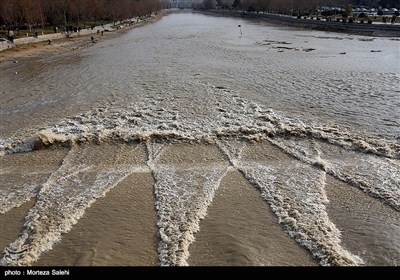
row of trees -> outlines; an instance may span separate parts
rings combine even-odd
[[[352,1],[346,0],[328,0],[330,1],[322,0],[239,0],[233,1],[239,4],[241,8],[246,10],[263,11],[269,10],[276,11],[304,11],[314,9],[318,6],[324,6],[322,5],[333,6],[344,6],[348,5]],[[220,0],[223,1],[230,1],[228,0]]]
[[[378,7],[380,5],[384,7],[391,7],[400,6],[400,0],[204,0],[204,8],[213,8],[217,5],[223,8],[231,8],[244,10],[265,11],[285,11],[289,10],[296,11],[314,9],[318,6],[340,6],[345,7],[349,5],[365,5],[374,7]]]
[[[159,0],[0,0],[0,25],[5,26],[9,29],[25,27],[31,29],[35,26],[39,26],[52,25],[52,26],[72,24],[79,26],[84,21],[113,21],[125,19],[135,16],[141,16],[149,14],[161,8]]]

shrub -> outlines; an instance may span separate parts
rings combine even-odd
[[[322,10],[321,15],[326,16],[332,16],[334,14],[333,11],[323,11]]]
[[[370,18],[368,21],[368,24],[372,24],[372,20]]]

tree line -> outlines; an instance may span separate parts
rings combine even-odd
[[[150,14],[161,9],[160,0],[0,0],[0,25],[8,29],[21,28],[29,28],[30,30],[34,27],[57,26],[65,26],[70,25],[79,26],[83,22],[110,21],[114,21],[126,19],[136,16],[142,16]]]
[[[236,9],[254,11],[280,11],[282,12],[291,10],[294,11],[303,11],[316,8],[318,6],[336,6],[345,7],[349,5],[362,5],[374,7],[382,6],[385,7],[400,7],[400,0],[204,0],[203,8],[210,9],[215,8],[216,5],[226,9]]]

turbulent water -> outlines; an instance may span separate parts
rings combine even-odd
[[[113,34],[111,40],[102,40],[92,47],[63,54],[24,59],[19,63],[1,63],[1,158],[0,219],[2,231],[1,246],[5,247],[1,264],[6,265],[314,265],[400,265],[400,253],[400,47],[399,40],[358,36],[278,27],[259,22],[184,13],[166,16],[156,23],[121,34]]]

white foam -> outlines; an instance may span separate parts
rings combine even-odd
[[[164,265],[186,265],[190,245],[198,228],[199,221],[204,217],[220,181],[228,169],[233,167],[242,171],[246,177],[261,189],[264,196],[284,224],[287,231],[301,244],[306,247],[325,264],[358,264],[362,262],[340,247],[340,236],[325,214],[324,172],[363,188],[387,201],[398,210],[398,167],[390,163],[400,158],[400,145],[392,140],[370,135],[363,135],[320,124],[306,124],[299,120],[282,116],[263,106],[207,84],[198,84],[207,91],[207,107],[203,99],[181,100],[176,96],[170,100],[153,96],[145,96],[134,104],[102,106],[76,116],[67,118],[57,124],[29,134],[20,132],[6,140],[2,139],[0,149],[3,154],[40,149],[56,145],[67,145],[79,150],[79,143],[93,142],[100,145],[104,142],[119,142],[146,141],[149,156],[147,164],[156,181],[155,190],[161,240],[159,248],[160,263]],[[94,201],[131,173],[146,170],[143,166],[106,167],[103,171],[94,166],[86,165],[69,155],[58,171],[54,172],[42,188],[38,196],[38,202],[28,215],[23,235],[9,246],[14,251],[26,244],[32,245],[23,257],[18,257],[12,264],[30,264],[38,258],[41,253],[47,250],[72,227]],[[286,171],[254,163],[242,163],[241,154],[246,141],[269,141],[306,164],[296,164],[293,170],[295,181],[283,181],[284,186],[296,186],[303,195],[309,193],[312,200],[301,204],[293,213],[300,213],[299,219],[286,213],[295,206],[289,203],[297,203],[289,189],[274,189],[276,176],[291,177]],[[226,165],[194,166],[185,170],[172,164],[166,166],[158,163],[165,142],[212,142],[218,142],[227,156]],[[363,162],[365,178],[358,177],[356,169],[345,169],[350,165],[325,156],[324,151],[317,148],[301,149],[303,139],[311,139],[315,142],[329,142],[339,151],[352,153],[357,158],[365,158]],[[40,183],[33,179],[36,187],[21,186],[27,193],[17,199],[12,198],[11,190],[2,195],[16,205],[34,195]],[[323,229],[323,234],[306,221],[314,216]],[[332,250],[327,249],[324,242],[334,245]],[[2,211],[8,211],[9,207],[4,202]],[[321,244],[312,240],[321,237]],[[316,233],[305,234],[309,230]],[[7,260],[3,258],[3,263],[8,264]]]
[[[215,191],[219,186],[220,182],[226,173],[228,165],[219,165],[213,164],[207,167],[193,167],[185,168],[174,166],[174,164],[164,165],[157,163],[162,147],[158,144],[148,142],[149,156],[149,166],[151,166],[155,181],[155,185],[156,207],[157,211],[159,232],[161,241],[158,248],[160,264],[163,266],[183,266],[188,265],[187,260],[189,256],[189,246],[194,240],[194,235],[199,229],[200,220],[206,216],[207,210],[213,199]]]
[[[375,155],[360,153],[353,151],[344,151],[333,145],[324,145],[324,148],[317,142],[306,140],[300,141],[296,141],[284,139],[271,139],[270,142],[278,146],[278,147],[302,161],[315,166],[324,170],[329,174],[341,180],[359,188],[373,197],[380,198],[395,209],[400,211],[400,170],[399,165],[396,160],[379,157]]]
[[[36,261],[44,252],[51,250],[53,245],[62,239],[62,235],[70,231],[73,225],[83,216],[85,209],[95,202],[98,198],[103,196],[110,190],[129,175],[135,172],[142,172],[146,167],[139,165],[132,165],[128,168],[122,169],[117,167],[113,168],[100,170],[94,167],[80,164],[73,159],[80,157],[78,150],[74,150],[68,154],[61,167],[55,172],[51,176],[42,187],[37,197],[37,201],[35,205],[29,212],[25,220],[24,228],[20,236],[8,246],[8,251],[19,251],[24,247],[29,248],[22,254],[13,254],[5,253],[1,261],[1,265],[30,265]]]
[[[240,160],[240,158],[234,158],[230,161],[235,163],[235,167],[244,174],[247,179],[261,191],[261,196],[268,202],[273,212],[279,217],[279,223],[283,225],[285,231],[301,245],[308,249],[319,260],[322,265],[359,265],[364,263],[359,257],[352,254],[343,248],[340,244],[340,232],[330,220],[326,211],[326,205],[328,201],[325,191],[325,172],[314,168],[313,167],[294,160],[291,163],[290,170],[276,162],[272,162],[263,164],[256,162],[249,162]],[[225,145],[220,142],[221,150],[230,150],[229,146]],[[235,154],[235,152],[231,152],[227,155]]]
[[[24,203],[28,201],[33,197],[35,197],[38,191],[41,181],[45,181],[46,178],[42,178],[37,176],[32,176],[31,174],[27,174],[24,179],[25,182],[21,185],[15,185],[11,182],[6,181],[2,183],[2,187],[0,189],[0,213],[3,214],[9,211],[14,208],[21,206]]]
[[[130,141],[134,140],[145,141],[150,138],[161,140],[212,141],[223,138],[232,138],[256,141],[264,141],[268,136],[281,137],[309,137],[326,141],[345,148],[392,158],[400,158],[400,145],[394,141],[371,135],[363,135],[319,124],[306,124],[299,120],[284,117],[258,104],[236,96],[231,93],[216,89],[209,85],[199,85],[204,87],[208,93],[207,98],[208,106],[204,106],[199,100],[193,98],[191,107],[201,106],[202,112],[191,113],[192,108],[180,108],[179,99],[172,102],[152,97],[146,97],[132,105],[128,104],[123,107],[100,107],[73,117],[67,118],[58,124],[31,135],[28,139],[23,139],[19,136],[12,137],[4,141],[0,147],[2,154],[31,150],[36,146],[43,146],[69,142],[104,141]]]

